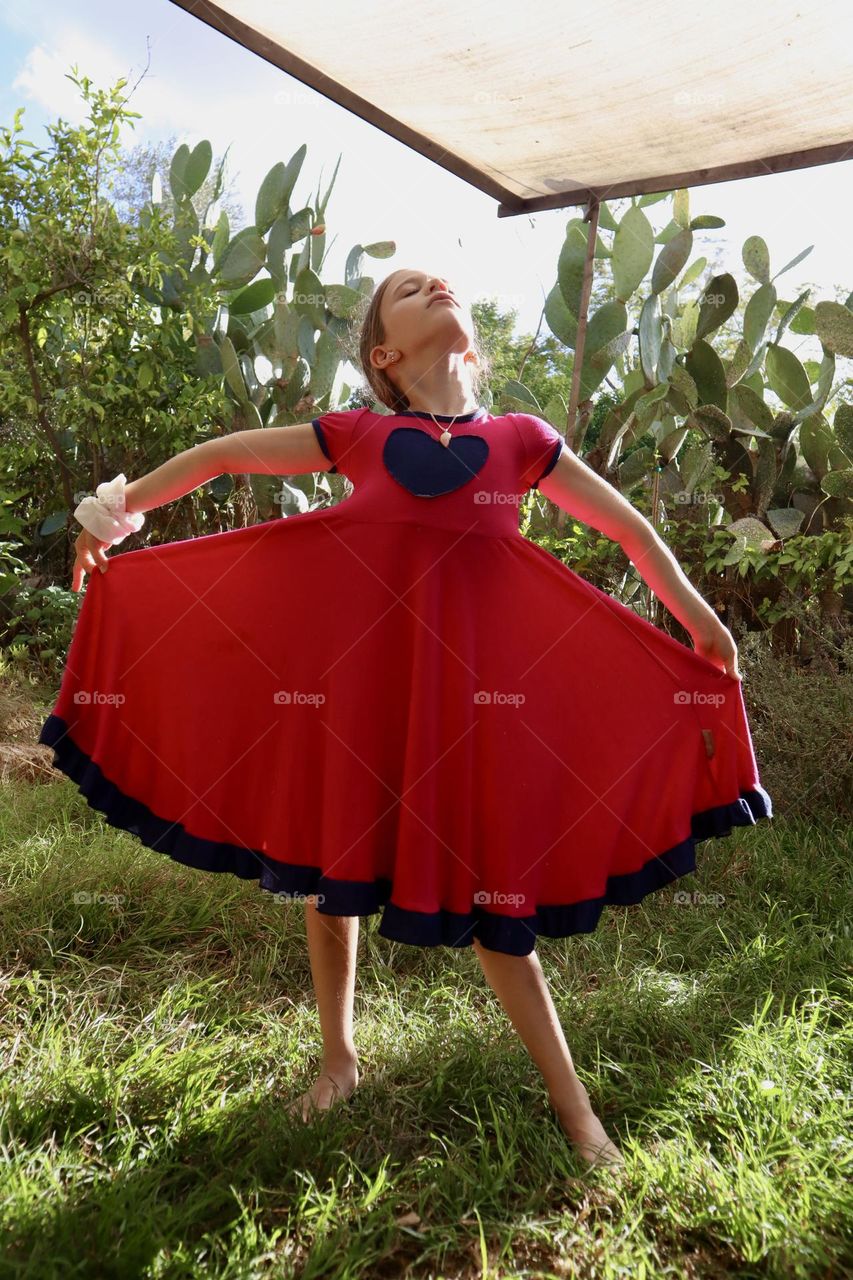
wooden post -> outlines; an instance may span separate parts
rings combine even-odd
[[[594,254],[598,228],[600,203],[597,195],[591,193],[583,218],[589,225],[580,302],[566,434],[566,441],[570,448],[574,447],[576,427],[579,404],[581,372],[583,361],[588,314],[594,267]],[[569,514],[560,507],[557,514],[556,529],[563,530]]]

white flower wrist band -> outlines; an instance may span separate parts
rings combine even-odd
[[[78,505],[73,513],[78,522],[102,542],[112,544],[120,543],[127,535],[140,529],[145,521],[144,513],[127,513],[125,509],[125,494],[126,476],[120,472],[112,481],[98,484],[95,495],[86,496]]]

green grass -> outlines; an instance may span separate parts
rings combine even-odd
[[[539,942],[538,950],[581,1078],[628,1162],[619,1172],[583,1168],[549,1109],[542,1080],[484,978],[473,950],[421,949],[379,938],[377,916],[361,920],[355,1030],[363,1080],[350,1108],[339,1106],[306,1129],[282,1109],[313,1078],[320,1051],[301,905],[283,905],[251,883],[182,868],[111,827],[64,781],[49,786],[10,785],[3,790],[2,859],[2,1181],[2,1276],[359,1277],[835,1277],[852,1274],[849,1111],[851,849],[844,825],[815,828],[781,819],[699,845],[699,870],[633,908],[606,908],[595,934]],[[683,890],[707,896],[688,905],[673,900]]]

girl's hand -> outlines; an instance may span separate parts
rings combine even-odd
[[[84,574],[94,572],[96,568],[100,568],[101,572],[106,572],[107,564],[106,550],[111,544],[100,540],[87,529],[83,529],[75,541],[76,557],[72,573],[72,590],[78,593],[82,585]]]
[[[741,679],[738,667],[738,653],[736,644],[730,632],[715,615],[711,614],[707,619],[688,628],[697,653],[734,678]]]

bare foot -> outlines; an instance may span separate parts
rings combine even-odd
[[[600,1165],[621,1166],[625,1163],[622,1154],[607,1134],[600,1120],[593,1110],[584,1086],[579,1083],[578,1090],[569,1103],[558,1105],[551,1101],[562,1128],[580,1155],[591,1167]]]
[[[358,1085],[359,1077],[358,1068],[354,1063],[335,1067],[331,1073],[326,1071],[320,1074],[310,1089],[293,1102],[287,1105],[286,1112],[292,1116],[301,1116],[302,1122],[309,1122],[318,1112],[330,1110],[337,1103],[350,1097]]]

